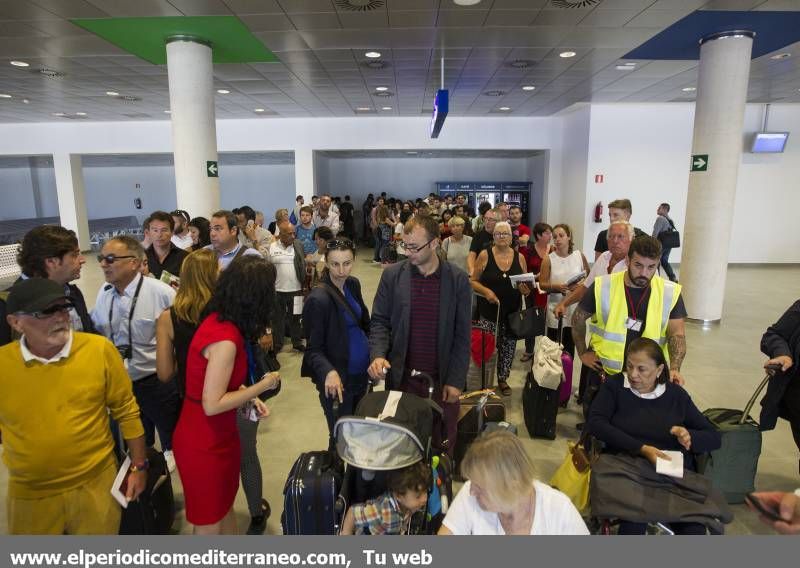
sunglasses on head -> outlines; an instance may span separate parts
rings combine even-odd
[[[74,308],[74,303],[67,301],[56,304],[35,312],[25,313],[37,319],[46,319],[58,313],[66,312]]]
[[[331,240],[326,243],[326,250],[351,250],[355,248],[352,241],[349,239],[340,239],[336,238]]]
[[[127,255],[117,256],[112,254],[104,255],[101,254],[96,256],[99,263],[105,262],[108,264],[114,264],[116,260],[124,259],[137,258],[133,255]]]

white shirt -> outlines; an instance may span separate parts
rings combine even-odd
[[[641,393],[635,389],[631,387],[630,383],[627,376],[627,373],[623,373],[623,384],[624,388],[628,389],[636,396],[640,398],[649,400],[656,399],[663,395],[666,390],[666,384],[657,384],[655,388],[652,392],[646,393]]]
[[[340,227],[339,214],[334,211],[331,206],[326,217],[321,217],[318,210],[315,211],[312,217],[313,224],[317,227],[325,226],[330,228],[336,237]]]
[[[27,346],[26,339],[24,335],[20,338],[20,348],[22,356],[25,362],[37,361],[44,364],[54,363],[69,356],[73,340],[73,331],[70,330],[68,340],[59,352],[49,359],[42,358],[32,353]]]
[[[172,305],[176,292],[172,287],[153,278],[144,277],[139,273],[125,289],[123,294],[119,294],[114,286],[109,284],[102,287],[98,294],[95,306],[91,313],[92,318],[99,333],[110,339],[117,346],[132,345],[132,358],[127,362],[129,376],[134,381],[156,373],[156,320],[161,313]],[[131,305],[138,283],[143,279],[142,285],[133,314],[131,324],[132,342],[128,335],[128,323]],[[112,316],[109,323],[109,310]]]
[[[583,261],[583,256],[580,251],[576,250],[566,257],[560,257],[556,252],[552,252],[548,255],[550,262],[550,283],[557,284],[565,283],[571,278],[579,274],[584,270]],[[557,329],[558,325],[558,321],[554,314],[555,307],[564,299],[564,295],[557,292],[551,292],[548,296],[548,303],[546,317],[547,327]],[[563,324],[566,327],[570,327],[573,314],[577,307],[577,304],[573,304],[568,307],[564,317]]]
[[[188,232],[183,236],[173,234],[171,238],[171,242],[177,246],[178,248],[185,249],[193,245],[191,234]]]
[[[534,517],[530,531],[530,535],[588,535],[589,531],[579,513],[566,495],[535,479],[534,484],[535,502]],[[497,513],[484,511],[478,503],[477,499],[470,494],[471,481],[467,481],[453,501],[442,523],[455,535],[505,535]]]
[[[605,251],[597,258],[584,282],[584,286],[588,289],[598,276],[604,276],[609,274],[608,268],[611,258],[611,251]],[[625,257],[614,266],[611,273],[615,273],[625,271],[627,268],[627,257]]]
[[[302,289],[302,282],[298,281],[294,265],[295,254],[294,243],[286,247],[278,240],[270,245],[269,251],[270,261],[275,265],[276,271],[276,276],[275,289],[279,292],[296,292]]]

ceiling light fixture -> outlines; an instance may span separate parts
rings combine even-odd
[[[85,112],[75,112],[75,115],[78,116],[87,116],[89,115]]]
[[[791,57],[791,53],[786,52],[782,53],[781,53],[771,56],[770,59],[774,60],[778,60],[785,59]]]
[[[575,56],[577,52],[571,51],[566,51],[559,53],[559,57],[564,58],[570,58]]]
[[[503,107],[499,107],[499,109],[497,110],[504,111],[510,111],[511,109],[510,107],[504,106]]]
[[[11,97],[13,96],[8,94],[2,93],[0,93],[0,98],[7,99],[13,98]]]
[[[379,87],[375,87],[375,91],[381,92],[388,91],[388,87],[386,86],[377,86]]]
[[[696,91],[696,87],[686,87],[681,90],[684,92],[692,92]]]
[[[635,64],[623,64],[621,65],[617,65],[616,68],[617,70],[624,71],[635,70]]]
[[[61,112],[56,112],[52,113],[52,116],[57,117],[65,117],[66,115],[65,113]]]
[[[392,110],[392,107],[390,106],[385,106],[381,108],[383,109],[381,110],[387,111]]]
[[[416,155],[419,153],[416,151],[407,151],[406,154],[409,155]]]
[[[105,93],[106,95],[111,97],[115,97],[119,96],[119,93],[114,91],[106,91]]]
[[[14,60],[15,61],[10,61],[11,66],[20,67],[24,68],[25,67],[29,67],[30,64],[26,62],[22,61]]]
[[[217,93],[225,95],[230,94],[230,90],[224,89],[217,89]]]
[[[357,107],[357,109],[355,110],[363,112],[369,111],[372,110],[368,107]]]
[[[23,99],[22,100],[23,104],[29,104],[30,102],[30,100],[26,98],[25,98]]]
[[[265,109],[263,108],[258,108],[254,109],[254,112],[259,113],[264,113],[265,111]]]
[[[524,91],[531,91],[535,90],[536,87],[532,85],[526,85],[522,87],[523,92]]]
[[[372,59],[380,58],[381,57],[381,53],[376,51],[370,51],[365,53],[365,56]]]
[[[482,0],[454,0],[454,4],[461,6],[472,6],[478,4]]]
[[[162,111],[167,114],[171,114],[171,110],[167,109],[167,110]]]

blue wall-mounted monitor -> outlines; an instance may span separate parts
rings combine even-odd
[[[438,138],[440,132],[443,126],[446,117],[448,113],[449,103],[449,97],[448,90],[444,89],[441,89],[437,91],[435,98],[432,117],[430,125],[430,138]]]
[[[784,152],[789,132],[758,132],[754,134],[751,149],[751,153],[780,153]]]

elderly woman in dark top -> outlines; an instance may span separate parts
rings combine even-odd
[[[336,417],[333,408],[334,399],[339,401],[339,415],[353,414],[356,405],[367,390],[369,379],[366,371],[370,363],[368,337],[370,317],[362,296],[360,281],[351,275],[355,258],[355,246],[350,239],[337,238],[327,241],[325,259],[326,267],[319,285],[315,287],[305,301],[302,318],[307,345],[302,364],[301,375],[311,377],[318,390],[320,401],[328,424],[331,448],[333,445],[333,428]]]
[[[767,329],[761,340],[761,351],[770,359],[764,364],[774,376],[769,382],[766,395],[762,401],[760,424],[762,430],[774,429],[778,416],[789,421],[796,445],[800,448],[800,370],[796,363],[800,354],[800,300],[798,300],[784,313],[778,321]],[[779,365],[778,371],[773,369]]]
[[[709,452],[721,446],[721,436],[697,408],[685,390],[669,380],[670,374],[662,349],[654,340],[639,338],[632,341],[626,351],[625,372],[609,377],[602,385],[591,407],[587,422],[588,433],[605,443],[605,451],[643,456],[655,466],[657,458],[669,459],[664,450],[681,451],[684,455],[684,469],[695,470],[694,454]],[[670,528],[678,534],[705,534],[705,526],[698,523],[672,523]],[[645,534],[646,524],[621,521],[619,534]]]

